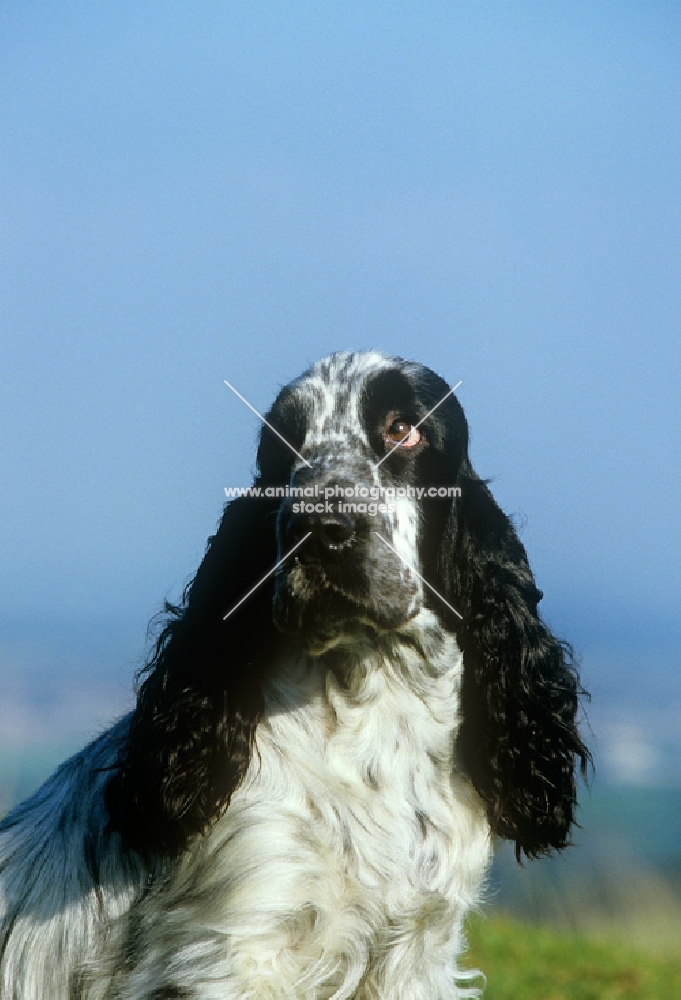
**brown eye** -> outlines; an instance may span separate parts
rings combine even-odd
[[[390,424],[385,433],[385,441],[387,445],[393,446],[397,444],[405,448],[413,447],[421,441],[422,436],[419,430],[408,422],[401,419],[396,419]]]

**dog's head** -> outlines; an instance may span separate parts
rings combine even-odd
[[[576,762],[585,767],[590,756],[576,729],[579,687],[569,648],[552,635],[536,611],[541,598],[515,530],[468,459],[468,430],[461,406],[444,380],[424,366],[374,353],[340,353],[323,360],[281,391],[267,416],[261,435],[255,493],[230,502],[181,605],[172,608],[145,675],[118,771],[106,790],[112,825],[140,850],[175,850],[223,810],[247,769],[261,712],[263,676],[291,641],[316,656],[340,644],[406,628],[427,605],[455,637],[463,654],[462,719],[451,720],[458,739],[458,759],[486,804],[491,828],[530,856],[565,845],[574,816]]]
[[[374,354],[355,355],[343,353],[321,361],[281,392],[267,416],[258,452],[260,490],[277,496],[276,532],[278,568],[274,584],[274,622],[283,631],[296,633],[312,649],[324,649],[362,629],[395,630],[410,620],[432,596],[424,582],[424,573],[436,572],[434,558],[457,489],[456,480],[467,445],[467,430],[462,408],[443,379],[422,366]]]

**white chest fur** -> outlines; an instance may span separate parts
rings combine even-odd
[[[438,630],[428,612],[420,614],[411,639],[382,649],[358,645],[314,659],[305,657],[276,670],[266,690],[266,712],[257,732],[256,751],[246,778],[225,813],[199,845],[187,853],[162,888],[162,913],[153,892],[136,934],[142,931],[141,963],[120,996],[143,997],[143,981],[158,984],[160,977],[200,998],[264,998],[434,1000],[475,995],[457,984],[463,914],[477,901],[490,850],[488,827],[476,793],[454,765],[461,657],[453,639]]]

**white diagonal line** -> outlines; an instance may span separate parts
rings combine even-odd
[[[416,429],[463,383],[461,379],[454,387],[450,389],[434,407],[416,424],[411,427],[409,433],[405,437],[395,444],[393,448],[388,452],[375,464],[374,468],[378,468],[402,443],[408,437],[411,430]]]
[[[459,618],[463,620],[463,616],[416,570],[380,533],[376,531],[375,533],[407,566],[421,581],[424,584]]]
[[[275,566],[264,575],[256,585],[249,590],[247,594],[238,601],[222,619],[225,620],[264,583],[265,580],[275,572],[282,563],[286,561],[289,557],[313,532],[309,532],[298,542],[277,562]]]
[[[226,380],[224,380],[225,383],[250,410],[274,433],[287,445],[307,467],[312,468],[311,464],[284,438],[282,434],[273,427],[232,385]]]

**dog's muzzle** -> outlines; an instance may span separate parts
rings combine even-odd
[[[311,486],[308,497],[288,497],[280,506],[277,525],[279,558],[284,560],[276,575],[274,621],[282,631],[307,634],[315,643],[322,637],[357,631],[358,624],[384,630],[398,628],[416,613],[418,587],[412,573],[401,559],[378,537],[379,533],[392,544],[394,526],[386,512],[378,510],[379,502],[354,495],[353,484],[337,477],[295,476],[295,486]]]

